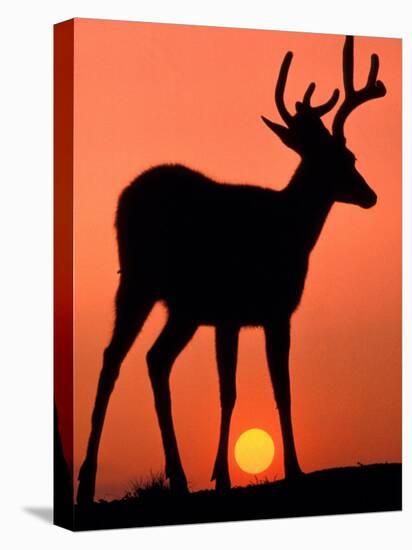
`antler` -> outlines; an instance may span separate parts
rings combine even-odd
[[[343,50],[343,78],[345,94],[345,98],[338,110],[333,121],[332,130],[333,135],[345,141],[344,132],[344,123],[351,112],[363,103],[376,98],[382,97],[387,93],[384,84],[377,78],[379,67],[379,58],[377,54],[372,54],[369,74],[366,85],[361,90],[355,90],[353,74],[354,68],[354,40],[353,36],[347,36]]]
[[[284,99],[284,94],[289,70],[293,56],[293,53],[290,51],[286,53],[281,66],[275,90],[275,101],[279,114],[288,127],[293,123],[294,117],[288,110],[286,107]],[[337,103],[339,96],[339,90],[335,89],[330,99],[323,104],[316,106],[312,106],[310,103],[316,85],[312,82],[308,87],[301,102],[296,102],[296,110],[299,111],[303,108],[306,110],[310,110],[315,114],[320,117],[330,111]],[[262,117],[269,126],[271,122],[264,117]]]
[[[292,120],[293,120],[293,116],[289,113],[285,105],[284,98],[284,93],[288,74],[291,63],[294,54],[290,51],[286,53],[281,66],[278,77],[275,90],[275,102],[279,113],[285,123],[289,126]]]
[[[338,100],[339,96],[339,90],[337,89],[334,90],[330,99],[323,104],[316,106],[311,106],[311,98],[315,89],[316,85],[313,81],[308,87],[304,95],[302,103],[297,102],[296,106],[297,110],[302,109],[301,105],[306,109],[310,109],[313,113],[320,117],[321,117],[334,108]]]

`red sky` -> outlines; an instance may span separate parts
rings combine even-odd
[[[144,169],[163,162],[181,162],[221,181],[251,183],[279,190],[286,185],[299,160],[260,121],[261,114],[280,122],[272,99],[276,74],[287,49],[295,53],[285,95],[290,108],[303,94],[309,82],[317,82],[316,100],[323,101],[341,82],[342,36],[76,19],[75,23],[74,154],[75,359],[74,450],[75,479],[85,452],[101,359],[112,329],[118,263],[113,223],[117,199],[122,189]],[[349,205],[335,204],[312,257],[302,303],[292,320],[291,372],[294,426],[299,459],[305,471],[350,464],[401,460],[401,41],[393,39],[355,38],[355,76],[358,87],[364,84],[368,73],[370,53],[378,52],[381,62],[380,76],[388,90],[386,97],[361,106],[345,125],[348,144],[358,159],[358,169],[378,195],[378,205],[368,211]],[[164,309],[157,304],[124,364],[109,406],[100,449],[96,497],[110,499],[123,495],[132,480],[163,468],[163,453],[144,356],[166,320]],[[218,440],[219,404],[212,328],[202,327],[175,363],[171,381],[175,424],[182,459],[192,490],[208,487]],[[240,471],[233,458],[234,442],[243,431],[254,426],[267,430],[274,439],[276,450],[274,463],[262,476],[283,477],[281,434],[265,360],[262,330],[243,329],[240,338],[238,377],[238,398],[233,418],[230,442],[230,467],[233,484],[245,484],[254,478]]]

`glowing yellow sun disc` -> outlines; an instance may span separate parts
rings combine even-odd
[[[275,451],[274,443],[270,435],[265,430],[254,428],[243,432],[237,440],[234,451],[236,462],[243,471],[253,474],[261,473],[269,467],[273,460]]]

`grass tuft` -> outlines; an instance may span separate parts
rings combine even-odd
[[[131,482],[129,491],[127,491],[123,498],[124,500],[133,499],[155,499],[166,496],[170,494],[170,489],[166,478],[163,472],[152,472],[152,470],[148,476],[139,478]]]

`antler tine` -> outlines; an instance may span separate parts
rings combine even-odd
[[[373,86],[376,81],[379,69],[379,59],[378,55],[374,53],[374,54],[371,55],[371,65],[369,74],[367,82],[367,87]]]
[[[355,91],[354,88],[354,36],[347,36],[345,40],[343,51],[343,76],[345,95],[347,97],[351,95]]]
[[[304,95],[303,100],[302,102],[305,107],[309,107],[311,106],[310,103],[313,93],[315,89],[316,85],[313,81],[308,87]]]
[[[309,109],[315,114],[320,117],[321,117],[328,112],[333,109],[337,102],[339,97],[339,90],[335,89],[330,98],[324,103],[320,105],[316,106],[311,106],[310,101],[316,86],[313,81],[308,87],[304,95],[302,102],[297,102],[296,107],[299,111],[303,106],[305,110]]]
[[[284,93],[288,74],[291,62],[294,54],[290,51],[286,53],[284,58],[280,69],[276,86],[275,91],[275,102],[279,113],[285,123],[289,126],[293,119],[293,117],[286,108],[284,100]]]
[[[347,36],[343,50],[343,77],[345,94],[345,98],[337,112],[333,123],[332,130],[333,134],[344,141],[344,124],[350,113],[360,105],[372,99],[383,97],[386,93],[386,89],[383,83],[377,79],[379,67],[379,59],[376,53],[371,55],[371,64],[366,85],[361,90],[355,90],[354,85],[354,36]]]
[[[312,111],[313,111],[320,117],[321,117],[325,114],[333,109],[337,102],[339,98],[340,93],[338,89],[335,89],[332,94],[332,95],[329,100],[325,102],[325,103],[318,106],[312,107]]]

